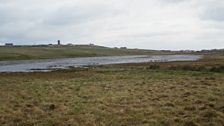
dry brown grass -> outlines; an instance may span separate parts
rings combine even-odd
[[[28,126],[32,125],[49,126],[85,125],[94,126],[102,125],[119,126],[128,125],[126,126],[136,125],[175,126],[173,125],[194,126],[200,125],[207,126],[213,125],[220,126],[224,125],[224,74],[221,72],[213,72],[208,70],[218,65],[224,65],[224,57],[218,58],[206,56],[206,58],[196,62],[181,62],[157,63],[158,67],[150,67],[153,63],[114,65],[101,66],[86,68],[78,68],[69,70],[44,73],[22,73],[0,74],[0,125],[19,126]],[[201,71],[177,69],[169,69],[173,66],[203,66],[207,69]]]

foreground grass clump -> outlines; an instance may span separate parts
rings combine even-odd
[[[181,125],[188,126],[207,125],[222,126],[224,123],[224,73],[208,71],[195,71],[179,69],[169,69],[170,67],[179,65],[180,66],[190,65],[203,66],[207,69],[219,65],[223,64],[222,60],[218,60],[214,63],[208,59],[204,59],[196,62],[189,62],[151,63],[116,65],[101,66],[86,68],[77,68],[69,70],[51,72],[47,73],[4,73],[0,74],[0,125],[15,126],[31,126],[29,125],[46,126],[87,125],[94,126],[103,125],[118,126],[143,125],[168,126]]]

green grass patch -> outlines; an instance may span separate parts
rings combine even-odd
[[[162,54],[166,54],[168,53],[157,51],[144,50],[136,49],[120,49],[106,48],[91,46],[55,46],[51,47],[0,47],[0,60],[18,60],[35,59],[39,59],[58,58],[77,57],[82,57],[101,56],[113,56],[132,55],[147,55]]]

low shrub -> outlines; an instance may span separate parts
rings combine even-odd
[[[195,66],[186,65],[182,66],[172,66],[168,68],[171,70],[178,70],[191,71],[206,71],[207,70],[205,66]]]
[[[152,64],[154,65],[149,65],[151,66],[147,67],[147,69],[151,69],[155,70],[156,69],[160,69],[160,65],[156,64]]]
[[[213,72],[220,72],[218,73],[224,72],[224,65],[220,65],[222,66],[214,66],[210,68],[210,71]]]

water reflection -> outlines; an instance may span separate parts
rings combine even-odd
[[[75,58],[69,58],[57,59],[37,60],[29,60],[9,61],[0,61],[0,72],[27,72],[44,71],[42,72],[58,69],[65,69],[71,67],[79,67],[89,65],[99,65],[112,64],[131,63],[151,62],[161,62],[180,61],[193,61],[197,60],[201,58],[201,56],[195,55],[164,55],[154,56],[140,55],[134,56],[115,56],[99,57],[95,57]]]

